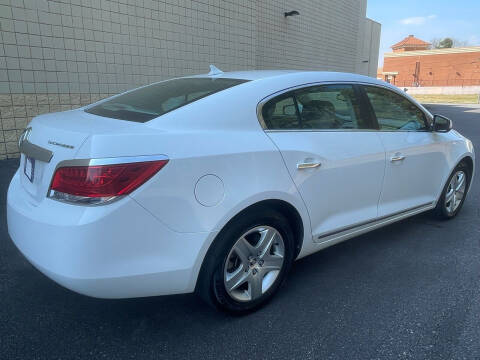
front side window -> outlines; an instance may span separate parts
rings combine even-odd
[[[421,131],[427,129],[426,124],[427,124],[425,114],[414,104],[404,97],[392,91],[377,87],[371,86],[365,86],[366,93],[369,99],[381,130],[388,131],[394,131],[398,130],[403,131]]]
[[[370,128],[367,117],[362,115],[356,93],[352,85],[322,85],[299,89],[272,99],[265,104],[262,109],[262,116],[268,129],[289,130],[297,129],[304,130],[366,129]]]
[[[138,122],[145,122],[155,118],[199,99],[240,84],[248,80],[221,78],[181,78],[158,83],[137,89],[122,95],[118,96],[87,109],[85,111],[92,114],[117,119]]]

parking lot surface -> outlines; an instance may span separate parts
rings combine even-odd
[[[32,267],[17,250],[7,234],[5,203],[8,184],[18,165],[16,160],[0,161],[0,358],[9,359],[321,359],[480,359],[480,175],[475,178],[472,189],[459,217],[443,223],[425,213],[340,244],[296,262],[284,287],[266,307],[249,316],[233,317],[212,310],[192,295],[120,300],[100,300],[76,294],[57,285]],[[432,112],[445,115],[454,121],[454,128],[472,140],[480,153],[480,106],[429,106]]]

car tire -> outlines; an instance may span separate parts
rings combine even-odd
[[[284,281],[286,276],[290,269],[294,258],[294,236],[288,221],[281,213],[268,209],[257,209],[233,219],[218,235],[208,252],[203,265],[197,286],[197,293],[208,303],[218,309],[235,314],[243,314],[256,310],[269,301]]]
[[[437,218],[444,220],[448,220],[454,218],[460,211],[464,203],[470,183],[471,177],[471,171],[465,162],[460,162],[452,172],[447,181],[440,197],[434,210],[434,213]]]

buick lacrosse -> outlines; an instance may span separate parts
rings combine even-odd
[[[162,81],[114,96],[79,109],[34,117],[20,139],[21,162],[9,186],[7,205],[9,234],[18,248],[37,269],[61,285],[79,293],[102,298],[126,298],[195,292],[219,309],[240,313],[259,308],[277,291],[295,260],[347,239],[416,214],[430,210],[443,220],[455,217],[462,207],[474,173],[474,151],[472,142],[453,130],[451,120],[431,113],[398,88],[372,78],[347,73],[283,71],[253,71],[224,73],[213,67],[209,74]]]

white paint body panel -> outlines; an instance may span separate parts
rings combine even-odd
[[[90,296],[113,298],[145,296],[190,292],[194,290],[204,257],[219,231],[236,215],[249,206],[264,200],[281,200],[293,206],[300,216],[304,235],[297,259],[360,233],[344,229],[426,201],[436,201],[450,172],[464,156],[474,157],[472,143],[454,131],[445,134],[409,133],[398,136],[373,131],[359,132],[264,132],[257,119],[257,104],[267,96],[301,84],[343,82],[371,83],[396,89],[376,80],[352,74],[284,71],[254,71],[215,75],[251,81],[204,98],[143,124],[105,118],[85,113],[82,109],[40,116],[32,120],[31,142],[52,151],[54,155],[49,163],[37,162],[35,183],[30,184],[23,174],[24,155],[9,188],[7,200],[8,230],[14,243],[33,265],[63,286]],[[55,168],[62,160],[111,158],[150,155],[166,155],[169,163],[148,181],[129,195],[109,204],[100,206],[81,206],[57,202],[46,197]],[[320,168],[298,171],[295,165],[306,158],[315,158],[322,164]],[[394,168],[388,160],[391,152],[403,151],[408,157],[404,163]],[[342,235],[322,242],[320,236],[342,230]],[[49,144],[49,140],[72,145],[72,150]]]
[[[442,136],[430,132],[398,131],[396,132],[378,132],[379,136],[385,147],[386,155],[386,163],[385,178],[379,205],[379,216],[386,216],[400,211],[435,202],[437,198],[438,191],[443,185],[441,176],[431,176],[447,173],[450,169],[447,159],[449,153],[447,144],[442,141]],[[401,161],[391,161],[397,156],[406,157]]]
[[[284,132],[269,131],[268,134],[277,145],[282,154],[288,169],[309,211],[314,239],[338,229],[340,225],[344,227],[372,220],[377,217],[377,208],[385,170],[385,155],[383,145],[375,132],[349,131],[288,131]],[[298,169],[296,165],[302,162],[319,162],[322,166],[312,169]]]

